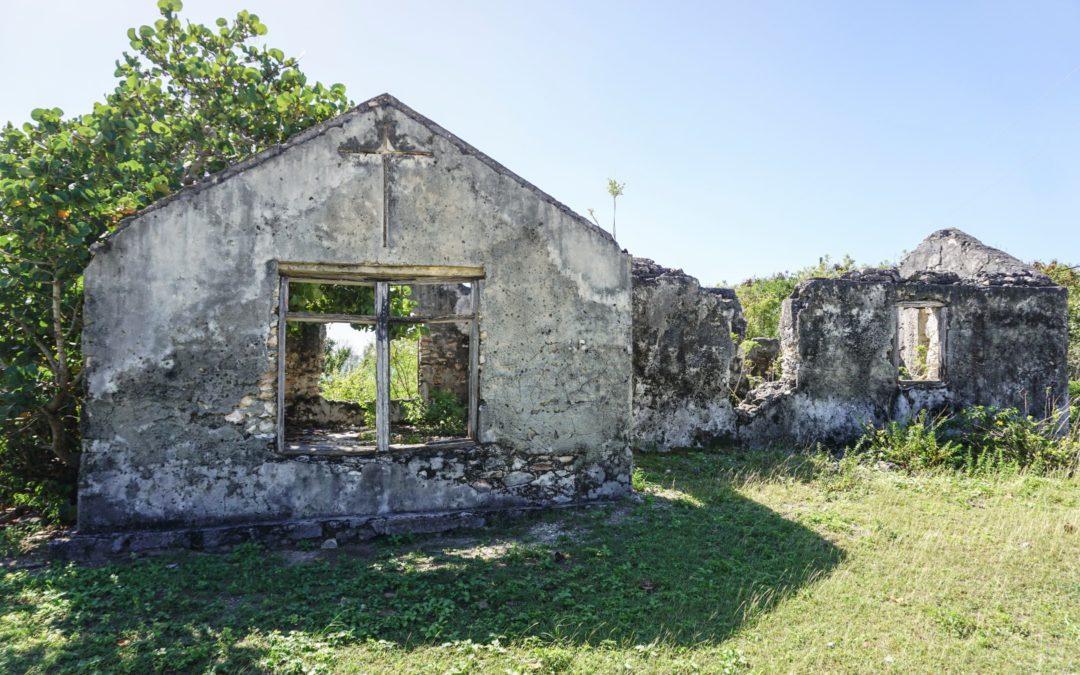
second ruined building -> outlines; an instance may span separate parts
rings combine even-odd
[[[633,276],[634,401],[633,434],[641,447],[660,449],[728,441],[747,445],[844,443],[860,435],[867,424],[908,419],[921,409],[939,410],[978,405],[1017,408],[1040,419],[1068,409],[1066,291],[1040,272],[954,228],[933,233],[895,268],[853,271],[838,278],[814,278],[803,281],[783,304],[775,378],[745,392],[746,373],[751,366],[738,350],[746,326],[734,291],[701,287],[695,278],[644,259],[634,259]],[[764,342],[750,351],[768,353],[769,343]]]

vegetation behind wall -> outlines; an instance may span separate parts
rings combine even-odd
[[[829,256],[821,257],[817,264],[792,272],[783,272],[761,277],[754,277],[734,286],[747,323],[746,338],[763,337],[779,337],[779,325],[781,305],[800,282],[808,278],[821,277],[835,278],[860,267],[850,256],[845,255],[837,262],[832,262]],[[1068,292],[1069,348],[1068,357],[1070,381],[1080,382],[1080,266],[1052,260],[1048,263],[1035,262],[1034,267],[1047,275],[1056,283],[1066,288]]]
[[[835,263],[827,255],[819,259],[816,265],[803,268],[794,272],[782,272],[763,277],[755,277],[744,281],[734,287],[741,305],[746,324],[746,339],[758,337],[779,337],[779,324],[782,301],[789,296],[800,282],[806,279],[817,277],[835,278],[856,268],[855,261],[847,254]],[[719,286],[728,286],[725,282]]]
[[[80,453],[79,420],[83,389],[81,342],[82,320],[82,273],[90,258],[90,245],[138,210],[171,193],[350,108],[343,85],[309,84],[296,59],[258,42],[268,31],[256,15],[241,10],[232,21],[220,18],[214,27],[180,21],[181,0],[158,0],[159,20],[127,31],[130,47],[116,62],[116,88],[82,116],[67,116],[58,108],[34,110],[28,123],[0,128],[0,509],[16,504],[58,515],[72,498]]]
[[[1078,383],[1080,389],[1080,265],[1071,265],[1053,260],[1048,263],[1035,263],[1035,267],[1040,271],[1046,274],[1056,283],[1066,288],[1068,292],[1069,332],[1069,351],[1068,355],[1070,380]]]

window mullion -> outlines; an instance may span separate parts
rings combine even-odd
[[[472,319],[469,324],[469,358],[468,409],[467,432],[470,439],[479,440],[478,429],[478,398],[479,364],[479,349],[480,335],[479,324],[480,302],[480,281],[474,281],[471,286],[471,307]]]
[[[378,452],[389,450],[390,412],[390,375],[389,294],[389,284],[385,282],[377,282],[375,288],[376,325],[376,439]]]
[[[279,452],[284,451],[285,447],[285,414],[286,358],[287,318],[289,302],[289,277],[282,275],[279,280],[279,298],[277,334],[276,424],[277,446]]]

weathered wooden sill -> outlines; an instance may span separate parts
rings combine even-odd
[[[941,380],[899,380],[898,385],[900,389],[939,389],[946,388],[947,384]]]
[[[343,446],[327,444],[313,444],[311,445],[287,445],[281,453],[285,456],[295,457],[299,456],[320,457],[360,457],[375,456],[386,453],[380,453],[374,445],[366,446]],[[456,439],[451,440],[420,444],[399,444],[390,446],[387,453],[430,451],[441,451],[471,449],[479,447],[479,443],[471,439]]]

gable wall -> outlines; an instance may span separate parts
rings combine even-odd
[[[620,494],[629,488],[628,423],[630,408],[630,261],[606,234],[577,217],[400,110],[387,106],[345,115],[338,125],[211,187],[187,192],[144,214],[106,243],[87,268],[85,348],[88,380],[79,514],[82,529],[457,509],[580,500]],[[480,448],[454,456],[425,451],[333,460],[283,458],[275,452],[277,260],[300,262],[483,266],[486,272],[482,295]],[[434,157],[393,160],[390,247],[382,248],[382,173],[377,157],[339,154],[341,145],[378,146],[382,122],[388,124],[395,147],[433,151]]]

